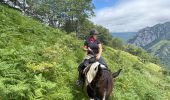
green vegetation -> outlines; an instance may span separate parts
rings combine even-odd
[[[133,55],[140,57],[140,59],[143,63],[152,62],[152,63],[160,65],[160,59],[157,57],[153,56],[146,51],[141,48],[138,48],[130,45],[126,45],[128,46],[125,46],[123,50]]]
[[[21,13],[0,4],[0,99],[5,100],[32,100],[36,99],[41,100],[86,100],[87,98],[86,92],[79,87],[75,86],[75,84],[77,77],[77,66],[82,60],[85,54],[81,48],[83,44],[83,41],[77,39],[74,33],[68,35],[60,30],[49,27],[42,24],[28,17],[23,16]],[[123,68],[123,71],[120,75],[116,80],[114,89],[112,94],[111,99],[118,100],[170,100],[170,76],[166,76],[162,74],[162,70],[159,66],[148,61],[149,62],[144,63],[140,60],[141,58],[120,50],[116,50],[110,47],[104,46],[104,51],[103,56],[112,71],[115,71],[120,68]]]
[[[157,43],[148,49],[151,49],[150,53],[151,51],[151,55],[152,53],[154,55],[161,47],[163,45],[167,43],[170,43],[170,41],[166,40],[161,40],[161,41]]]
[[[94,8],[95,8],[92,2],[92,0],[51,0],[26,0],[29,6],[30,6],[30,10],[25,12],[28,15],[30,15],[30,12],[36,15],[39,15],[38,18],[34,16],[34,18],[39,20],[40,21],[47,20],[47,22],[49,25],[50,26],[60,29],[68,33],[75,32],[77,37],[82,39],[86,39],[89,35],[90,30],[95,29],[96,29],[101,33],[99,38],[103,44],[110,46],[114,46],[115,40],[113,40],[111,35],[109,34],[109,30],[102,26],[98,25],[96,25],[87,18],[94,16]],[[31,16],[33,16],[32,14]]]
[[[151,54],[157,56],[161,59],[161,63],[168,68],[169,71],[170,69],[170,61],[169,63],[170,59],[170,56],[169,58],[170,52],[169,50],[170,46],[170,42],[167,38],[167,40],[161,40],[153,45],[148,49]]]
[[[29,7],[29,11],[27,11],[25,12],[29,15],[33,14],[38,15],[40,15],[35,17],[35,18],[42,21],[45,19],[50,26],[59,28],[63,30],[64,30],[69,33],[72,32],[77,32],[78,35],[80,31],[83,26],[84,22],[88,18],[92,16],[94,16],[94,10],[93,12],[94,6],[91,0],[24,0],[28,3]],[[40,17],[41,15],[41,19]]]

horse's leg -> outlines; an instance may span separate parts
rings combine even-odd
[[[109,100],[109,96],[107,95],[105,96],[104,96],[102,100]]]
[[[108,97],[107,95],[105,100],[109,100],[109,95]]]
[[[106,100],[106,89],[103,94],[103,99],[101,100]]]
[[[90,100],[94,100],[94,92],[88,84],[87,88],[87,92],[88,96],[90,99]]]

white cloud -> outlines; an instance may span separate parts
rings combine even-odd
[[[138,30],[147,26],[151,26],[159,23],[163,23],[167,21],[170,21],[170,0],[120,0],[117,4],[112,7],[109,7],[94,11],[96,12],[96,17],[91,18],[91,19],[94,23],[102,25],[109,29],[112,32],[123,32],[132,31],[130,32],[138,31]]]

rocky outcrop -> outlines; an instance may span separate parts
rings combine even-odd
[[[4,3],[9,5],[9,6],[24,12],[28,7],[29,9],[29,6],[26,2],[26,0],[0,0],[0,2]]]
[[[161,60],[163,64],[168,66],[170,69],[170,43],[166,43],[162,45],[161,46],[154,54],[159,57],[160,57]]]
[[[149,46],[153,45],[161,40],[166,39],[170,39],[170,34],[169,36],[170,30],[170,22],[169,22],[162,24],[158,24],[152,27],[147,27],[143,29],[140,30],[135,37],[129,40],[128,43],[133,45],[147,49]]]

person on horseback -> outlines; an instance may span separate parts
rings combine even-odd
[[[97,38],[99,34],[99,33],[98,31],[94,29],[95,30],[91,30],[90,33],[90,37],[85,41],[83,49],[87,52],[87,55],[92,57],[92,56],[96,58],[89,60],[90,59],[86,59],[83,61],[84,62],[80,64],[78,69],[79,71],[79,77],[77,81],[77,84],[79,87],[84,80],[83,79],[84,74],[83,76],[83,71],[89,64],[94,62],[97,61],[102,64],[106,66],[107,68],[107,65],[101,55],[102,55],[102,45],[101,43]]]

